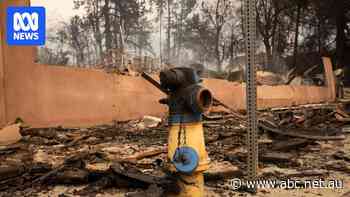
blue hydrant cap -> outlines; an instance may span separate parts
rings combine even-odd
[[[182,146],[182,147],[177,148],[173,157],[173,161],[172,161],[176,169],[180,172],[188,174],[192,173],[198,166],[199,161],[199,157],[195,149],[191,147],[186,146]]]

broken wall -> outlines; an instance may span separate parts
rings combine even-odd
[[[0,125],[6,122],[5,115],[6,114],[5,109],[5,98],[4,93],[5,95],[4,73],[4,66],[3,49],[2,51],[3,45],[3,39],[4,37],[2,36],[3,32],[1,29],[0,34]],[[3,27],[1,23],[1,20],[0,23],[0,27]],[[2,9],[1,10],[2,12]]]
[[[70,126],[90,126],[98,124],[107,124],[113,121],[121,121],[140,118],[144,115],[163,116],[166,112],[166,108],[158,103],[158,100],[164,96],[161,92],[140,77],[123,76],[114,74],[108,74],[102,71],[90,69],[69,68],[61,66],[41,65],[34,63],[36,55],[35,47],[25,46],[9,46],[5,43],[6,9],[9,5],[29,5],[29,1],[21,0],[5,0],[0,2],[0,24],[1,29],[0,66],[0,126],[13,121],[18,117],[33,127]],[[335,100],[335,93],[334,78],[332,79],[332,69],[330,64],[326,64],[327,78],[328,87],[292,86],[258,86],[258,108],[282,107],[312,103],[331,102]],[[234,109],[240,110],[245,108],[245,86],[223,80],[209,79],[204,81],[204,85],[210,89],[216,97]]]
[[[2,68],[5,68],[5,88],[1,91],[1,95],[5,98],[4,104],[7,110],[0,113],[1,117],[6,117],[1,122],[2,125],[12,121],[19,117],[29,124],[36,127],[61,125],[66,126],[92,125],[97,124],[109,123],[115,120],[121,121],[141,117],[145,114],[155,115],[159,115],[165,112],[165,107],[158,104],[157,100],[162,96],[161,92],[155,91],[151,85],[142,80],[144,79],[125,76],[107,74],[101,71],[89,69],[68,68],[61,66],[51,66],[35,64],[34,61],[36,54],[35,47],[21,46],[8,46],[5,42],[5,31],[6,8],[10,5],[29,5],[29,1],[17,0],[5,0],[0,3],[1,38],[2,42],[1,47],[4,58]]]

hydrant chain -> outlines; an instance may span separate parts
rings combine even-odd
[[[183,122],[183,115],[181,115],[179,128],[178,137],[178,148],[182,147],[181,146],[182,144],[183,146],[186,145],[186,129]]]

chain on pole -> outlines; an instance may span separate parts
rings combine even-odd
[[[255,180],[257,176],[258,158],[257,127],[257,112],[256,114],[257,106],[257,102],[256,104],[257,97],[255,64],[256,34],[256,14],[255,10],[256,0],[243,0],[243,4],[244,8],[243,11],[244,17],[244,21],[245,29],[244,27],[245,34],[246,56],[246,103],[248,119],[248,126],[247,130],[246,143],[248,150],[247,167],[249,180]]]

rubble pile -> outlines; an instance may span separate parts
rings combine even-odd
[[[167,121],[147,116],[140,120],[125,122],[119,122],[112,125],[105,125],[89,128],[47,128],[37,129],[21,126],[20,133],[22,137],[17,143],[0,146],[0,196],[95,196],[102,195],[121,196],[125,195],[132,196],[162,196],[169,192],[174,193],[178,192],[175,182],[176,176],[167,171],[165,167],[167,147]],[[258,190],[259,196],[272,196],[277,193],[282,195],[286,193],[291,194],[300,192],[305,196],[311,195],[340,196],[348,191],[350,187],[350,145],[349,130],[347,126],[347,113],[340,108],[326,107],[305,106],[297,109],[281,109],[271,110],[259,113],[259,151],[260,155],[259,170],[259,177],[266,179],[339,179],[344,181],[344,189],[326,191],[310,189],[288,191],[275,189]],[[211,159],[211,167],[205,174],[207,196],[232,196],[240,194],[249,195],[244,191],[235,191],[227,185],[228,181],[233,178],[243,178],[246,174],[245,170],[247,153],[244,140],[246,128],[244,115],[228,111],[204,115],[204,122],[207,150]]]

